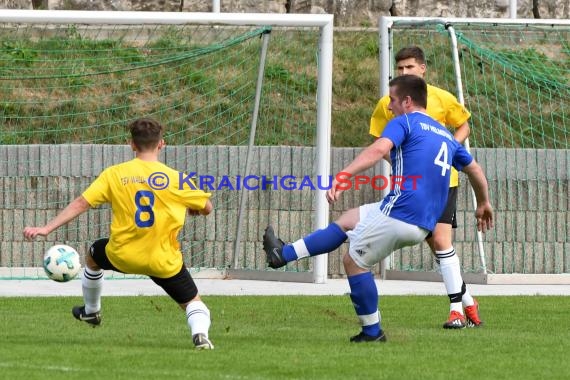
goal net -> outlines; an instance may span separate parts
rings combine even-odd
[[[471,114],[469,143],[473,154],[482,165],[489,179],[491,201],[496,213],[495,228],[481,237],[477,235],[473,216],[474,205],[466,176],[460,177],[457,219],[454,244],[466,272],[498,274],[551,274],[570,273],[569,184],[570,166],[570,23],[566,20],[528,20],[424,19],[386,18],[382,20],[381,37],[384,52],[390,52],[383,60],[383,83],[387,83],[394,54],[404,46],[417,45],[423,48],[427,59],[427,82],[447,90],[463,99]],[[402,271],[435,271],[434,264],[427,244],[398,252],[392,258],[391,269]]]
[[[288,15],[159,13],[141,12],[7,11],[0,16],[0,172],[2,240],[0,250],[0,278],[46,278],[41,268],[44,250],[57,243],[70,245],[85,253],[93,241],[109,235],[110,207],[94,208],[44,239],[28,242],[22,236],[24,226],[44,225],[90,184],[105,167],[134,158],[128,145],[127,124],[138,117],[153,117],[165,125],[167,146],[161,154],[161,161],[181,172],[192,173],[199,187],[213,193],[214,212],[207,217],[188,217],[179,238],[186,265],[195,272],[221,274],[229,270],[267,270],[260,239],[267,224],[275,225],[284,240],[301,236],[326,222],[328,207],[318,200],[318,190],[290,191],[291,186],[283,186],[282,176],[328,175],[328,163],[332,51],[332,16]],[[316,270],[312,261],[288,265],[283,273],[300,273],[322,282],[323,270]]]

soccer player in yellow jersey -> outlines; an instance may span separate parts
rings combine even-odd
[[[208,215],[213,209],[209,194],[189,184],[186,179],[173,169],[158,161],[159,151],[166,145],[163,139],[164,126],[151,119],[137,119],[129,125],[131,137],[130,145],[135,153],[135,159],[106,168],[85,191],[43,227],[26,227],[23,232],[26,239],[32,239],[38,236],[45,236],[89,209],[109,202],[113,211],[109,238],[100,239],[94,242],[85,258],[86,265],[82,278],[84,305],[74,307],[71,312],[75,318],[95,326],[101,324],[101,293],[105,269],[126,273],[147,275],[169,295],[185,311],[193,342],[197,349],[214,349],[208,335],[211,322],[209,309],[201,300],[196,286],[184,263],[177,236],[184,223],[186,215]]]
[[[450,299],[450,316],[443,326],[445,328],[462,328],[468,326],[480,326],[482,322],[479,316],[477,301],[470,295],[462,278],[460,264],[452,243],[452,228],[457,228],[456,217],[456,208],[458,177],[457,171],[452,168],[450,180],[450,187],[447,205],[432,234],[426,240],[433,252],[439,265],[447,293]],[[458,102],[455,96],[444,90],[428,84],[427,89],[427,114],[445,126],[454,129],[454,138],[462,144],[470,132],[468,121],[470,114],[464,106]],[[418,46],[411,46],[401,49],[395,56],[397,75],[410,74],[425,77],[426,65],[423,51]],[[388,96],[384,96],[378,102],[371,117],[369,133],[375,137],[380,137],[386,125],[395,115],[387,108],[390,100]]]

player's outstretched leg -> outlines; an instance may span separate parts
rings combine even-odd
[[[306,236],[290,244],[286,244],[275,236],[272,226],[268,226],[263,237],[263,246],[267,256],[268,265],[272,268],[279,268],[286,265],[289,262],[298,260],[306,257],[319,255],[333,251],[346,241],[348,237],[346,233],[340,225],[336,223],[331,223],[326,228],[317,230]]]
[[[272,226],[267,226],[267,227],[263,236],[263,248],[266,254],[266,259],[269,267],[276,269],[285,266],[287,263],[283,257],[283,247],[285,244],[282,240],[276,237]]]
[[[87,313],[85,311],[85,306],[76,306],[72,308],[72,313],[74,317],[78,320],[83,321],[87,323],[92,325],[94,327],[99,326],[101,323],[101,316],[99,312]]]

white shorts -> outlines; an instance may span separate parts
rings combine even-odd
[[[359,207],[360,219],[353,230],[347,232],[350,241],[349,248],[349,255],[358,266],[364,269],[370,269],[376,264],[393,252],[403,247],[416,245],[425,239],[429,231],[420,227],[392,218],[384,214],[380,210],[380,203],[365,204]]]

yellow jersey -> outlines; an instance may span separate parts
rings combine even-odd
[[[471,115],[467,109],[449,92],[437,87],[427,84],[427,114],[446,127],[458,128],[468,120]],[[388,109],[389,101],[389,96],[384,96],[378,102],[371,116],[370,127],[369,133],[375,137],[380,137],[386,125],[395,115]],[[453,167],[450,178],[450,187],[458,187],[458,173]]]
[[[198,210],[204,209],[211,195],[189,184],[189,180],[184,175],[160,162],[151,162],[135,159],[105,169],[95,181],[81,194],[93,208],[106,202],[111,204],[112,214],[109,242],[106,247],[106,253],[109,260],[116,268],[125,273],[140,274],[162,278],[172,277],[179,272],[184,262],[177,236],[185,221],[187,209]]]

